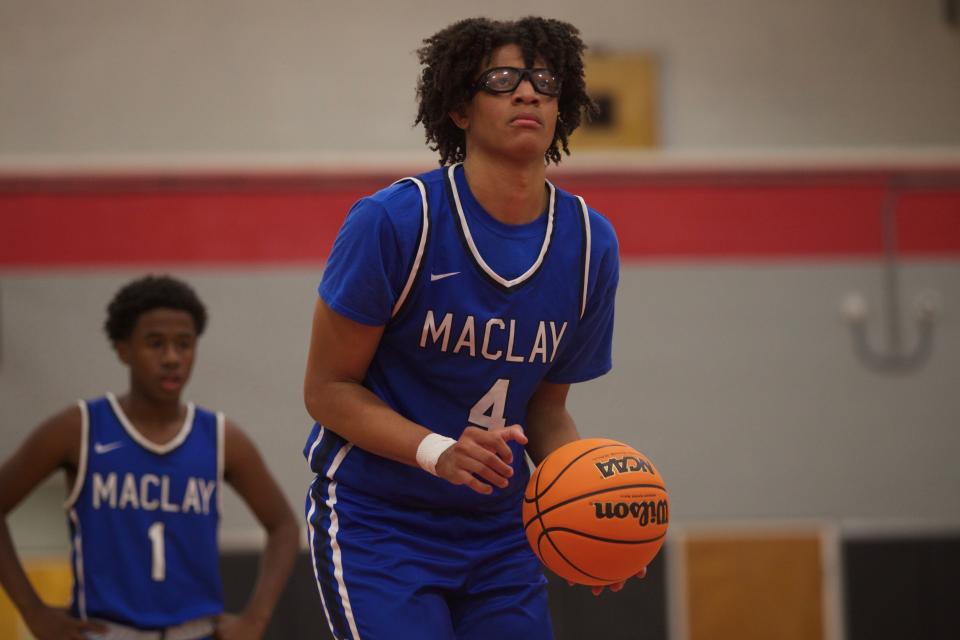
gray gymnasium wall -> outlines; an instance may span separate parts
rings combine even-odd
[[[0,159],[9,164],[55,159],[85,166],[96,159],[208,157],[235,162],[236,154],[250,154],[258,161],[364,152],[406,152],[422,148],[422,131],[413,128],[416,49],[422,39],[452,21],[481,12],[495,18],[541,13],[572,21],[581,28],[585,41],[597,49],[652,51],[660,60],[659,123],[663,147],[673,150],[806,149],[821,147],[936,146],[960,144],[960,28],[947,24],[942,0],[684,0],[676,2],[653,0],[489,0],[481,5],[463,0],[411,0],[403,2],[276,0],[207,0],[203,2],[2,0],[0,12]]]
[[[960,323],[955,306],[960,297],[960,264],[916,261],[903,267],[904,301],[911,301],[921,290],[936,289],[948,303],[937,324],[934,354],[926,366],[911,375],[883,375],[864,369],[855,358],[847,328],[839,314],[840,301],[848,291],[864,291],[876,308],[880,300],[880,268],[873,263],[800,264],[625,264],[618,302],[614,371],[602,379],[573,387],[570,404],[583,433],[629,441],[653,458],[667,478],[677,521],[823,518],[833,522],[863,521],[930,524],[960,522],[960,464],[960,396],[954,391],[960,376]],[[192,282],[210,306],[212,319],[187,396],[225,411],[252,434],[296,509],[301,507],[309,474],[300,452],[310,425],[301,401],[302,373],[318,270],[173,271]],[[3,456],[41,419],[76,398],[124,388],[125,378],[100,331],[106,302],[117,287],[140,271],[69,274],[5,274],[0,281],[3,350],[0,374]],[[61,547],[65,535],[52,503],[63,496],[62,479],[43,488],[13,520],[26,548]],[[225,504],[224,538],[240,544],[256,540],[256,526],[233,495]],[[877,343],[882,345],[880,320],[874,316],[870,325]]]

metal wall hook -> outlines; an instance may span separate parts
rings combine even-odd
[[[856,355],[865,366],[876,371],[891,373],[905,373],[918,369],[928,360],[932,352],[935,320],[942,305],[942,296],[934,290],[923,291],[914,302],[914,323],[916,327],[916,339],[910,348],[905,348],[900,303],[899,267],[897,257],[897,218],[896,213],[898,194],[895,184],[891,184],[888,188],[881,210],[881,218],[883,237],[883,307],[887,342],[885,349],[872,346],[867,334],[868,307],[865,296],[858,292],[847,294],[841,304],[841,314],[850,326]]]
[[[856,355],[865,366],[874,370],[892,373],[900,373],[914,370],[922,366],[929,358],[932,352],[935,319],[939,310],[939,294],[931,289],[922,293],[915,301],[915,314],[916,338],[910,348],[904,348],[902,342],[890,340],[885,350],[872,345],[868,335],[867,324],[867,316],[868,306],[863,295],[859,293],[848,294],[842,302],[841,311],[844,318],[850,325]],[[886,318],[888,336],[893,335],[902,336],[898,328],[893,328],[891,324],[900,322],[899,317],[893,318]]]

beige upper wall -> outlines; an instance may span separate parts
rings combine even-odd
[[[210,0],[204,2],[1,0],[0,15],[0,159],[13,164],[51,156],[70,162],[96,157],[152,156],[157,157],[311,155],[353,151],[423,151],[422,130],[413,128],[416,49],[422,38],[451,22],[477,13],[476,3],[424,0],[401,2],[354,2]],[[960,145],[960,28],[947,25],[938,0],[728,0],[517,1],[490,0],[483,12],[494,18],[546,13],[578,24],[591,47],[655,52],[661,62],[661,141],[668,150],[858,148]]]

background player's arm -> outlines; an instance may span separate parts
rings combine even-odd
[[[417,467],[416,454],[419,444],[431,432],[426,428],[401,416],[363,385],[363,380],[380,342],[385,327],[364,325],[349,319],[332,310],[322,299],[318,299],[315,309],[304,386],[304,398],[308,413],[319,423],[332,430],[359,447],[383,457]],[[442,454],[437,464],[437,475],[456,484],[464,484],[481,493],[489,493],[493,490],[487,482],[504,488],[511,473],[512,452],[504,439],[526,440],[518,426],[495,433],[469,426],[455,445]]]
[[[543,381],[539,385],[529,401],[527,409],[526,432],[529,440],[527,451],[534,463],[538,464],[551,452],[562,445],[580,438],[576,425],[566,406],[566,399],[570,388],[570,384],[556,384]]]
[[[246,503],[267,533],[267,542],[261,558],[257,582],[245,609],[239,616],[223,615],[218,625],[217,637],[226,640],[237,638],[259,638],[265,629],[290,574],[299,545],[299,527],[290,506],[252,441],[234,423],[228,422],[225,427],[224,477]]]
[[[0,467],[0,582],[35,637],[41,640],[83,639],[85,631],[103,631],[100,625],[71,618],[63,612],[46,606],[30,583],[15,550],[7,522],[7,515],[45,479],[61,468],[76,471],[78,465],[81,436],[81,416],[79,407],[74,406],[49,419],[36,428],[13,454]]]

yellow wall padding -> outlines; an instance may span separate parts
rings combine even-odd
[[[652,54],[643,52],[601,52],[586,54],[584,61],[587,90],[591,97],[606,107],[609,120],[605,122],[583,122],[570,138],[571,149],[579,150],[588,149],[651,148],[657,146],[656,106],[657,100],[657,60]]]
[[[28,577],[43,601],[52,606],[65,607],[69,605],[73,578],[68,560],[52,559],[32,559],[24,561],[24,567]],[[31,638],[5,591],[0,590],[0,638],[14,640]]]
[[[822,640],[824,636],[823,579],[820,536],[815,532],[798,534],[690,535],[685,543],[687,604],[689,640]]]

